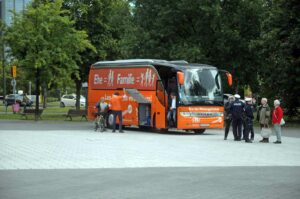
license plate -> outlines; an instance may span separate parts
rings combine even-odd
[[[209,126],[209,124],[200,124],[201,127],[205,127]]]

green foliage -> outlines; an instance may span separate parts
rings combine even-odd
[[[127,23],[130,19],[129,7],[127,2],[122,0],[64,0],[64,7],[70,11],[72,19],[75,21],[75,25],[77,29],[87,31],[88,37],[92,44],[96,49],[96,51],[86,50],[81,53],[82,61],[81,74],[83,79],[86,79],[88,72],[89,66],[97,61],[101,60],[110,59],[118,59],[123,57],[121,50],[121,41],[126,31],[127,27],[126,28]]]
[[[236,0],[204,0],[198,1],[188,0],[184,1],[178,0],[171,1],[147,0],[134,0],[134,7],[135,37],[132,37],[131,53],[133,57],[149,57],[161,59],[184,59],[191,62],[206,63],[218,66],[231,72],[234,78],[234,92],[240,92],[249,87],[253,93],[273,99],[278,98],[282,99],[289,115],[295,115],[300,104],[299,94],[300,78],[299,55],[300,35],[299,14],[300,7],[297,0],[273,0],[269,1],[263,0],[244,1]]]
[[[259,64],[256,60],[257,56],[256,51],[251,48],[253,42],[260,34],[260,29],[262,17],[262,0],[249,1],[231,0],[232,1],[208,0],[197,1],[189,0],[183,1],[135,0],[134,19],[137,26],[135,40],[132,46],[132,55],[135,57],[149,57],[172,60],[183,59],[192,62],[205,63],[215,65],[221,68],[226,69],[233,73],[235,82],[234,85],[236,88],[250,85],[253,91],[257,91],[257,65]]]
[[[129,11],[128,2],[123,0],[65,0],[63,5],[65,9],[69,10],[71,14],[71,18],[75,21],[75,25],[77,29],[86,31],[88,34],[88,38],[94,47],[95,45],[96,51],[92,51],[88,49],[82,52],[81,54],[82,61],[78,70],[79,77],[73,75],[73,79],[76,84],[77,103],[76,104],[77,109],[79,109],[79,98],[81,86],[81,83],[87,80],[90,65],[100,60],[110,59],[111,60],[123,58],[126,53],[123,49],[124,43],[122,41],[128,29],[127,25],[130,19],[130,15]]]
[[[88,48],[93,50],[94,48],[87,39],[87,35],[85,31],[79,31],[74,28],[74,22],[71,21],[67,11],[62,10],[62,0],[58,0],[56,1],[35,1],[21,14],[14,14],[13,24],[9,27],[5,35],[6,40],[11,49],[11,54],[18,66],[27,70],[27,78],[33,79],[35,69],[39,68],[41,72],[41,79],[48,84],[55,84],[58,82],[68,82],[70,78],[70,74],[75,72],[78,68],[78,64],[81,60],[79,53]]]
[[[40,68],[42,72],[42,79],[47,82],[48,87],[67,87],[73,79],[76,83],[77,94],[80,93],[81,82],[86,81],[90,65],[100,60],[113,60],[127,58],[151,58],[173,60],[185,60],[192,62],[211,64],[231,72],[234,78],[234,88],[225,92],[239,92],[249,88],[254,93],[271,99],[280,98],[289,115],[296,115],[300,102],[299,94],[300,90],[300,7],[297,0],[254,0],[250,1],[232,0],[163,0],[63,0],[52,1],[48,0],[35,0],[23,14],[15,15],[13,25],[7,29],[1,27],[6,33],[6,40],[11,48],[11,53],[14,62],[18,65],[20,73],[24,78],[20,82],[34,78],[35,68]]]
[[[266,19],[263,25],[263,29],[260,40],[257,41],[257,45],[262,58],[263,67],[259,70],[262,93],[266,96],[274,99],[276,98],[281,100],[287,109],[287,114],[290,116],[295,115],[299,112],[296,108],[300,106],[300,95],[299,97],[300,89],[300,12],[299,14],[300,7],[299,2],[295,0],[283,1],[285,0],[275,0],[266,5]]]

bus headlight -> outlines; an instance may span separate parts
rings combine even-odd
[[[180,112],[181,116],[186,117],[190,117],[191,116],[191,112]]]

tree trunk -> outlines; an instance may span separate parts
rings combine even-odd
[[[39,120],[38,119],[39,109],[39,98],[40,92],[39,90],[40,84],[39,80],[40,76],[39,78],[40,74],[40,70],[38,67],[36,70],[36,93],[35,91],[36,95],[36,100],[35,115],[35,121]]]
[[[80,103],[81,89],[82,84],[81,80],[75,80],[76,88],[76,110],[79,110],[80,108]]]
[[[46,108],[47,106],[47,85],[44,81],[43,86],[43,108]]]

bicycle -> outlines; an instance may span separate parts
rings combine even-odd
[[[95,120],[95,131],[97,131],[99,129],[100,132],[104,132],[105,130],[105,119],[103,115],[101,114],[97,116]]]

